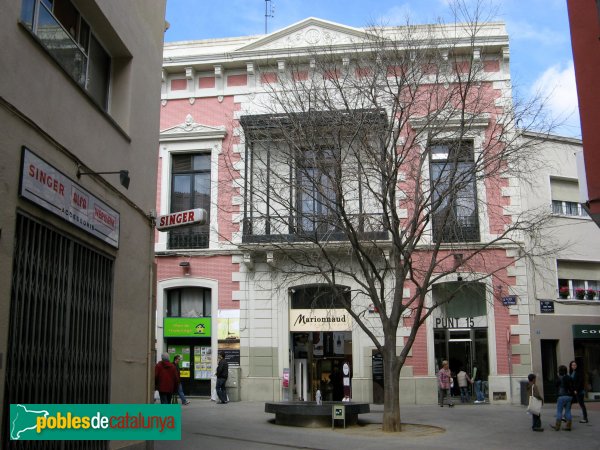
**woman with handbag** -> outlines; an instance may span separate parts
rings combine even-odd
[[[540,394],[539,390],[536,384],[536,375],[532,373],[528,375],[528,379],[527,392],[529,399],[529,405],[528,410],[532,416],[532,430],[538,432],[543,432],[544,430],[541,425],[541,406],[543,403],[543,399]]]

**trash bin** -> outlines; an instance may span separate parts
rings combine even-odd
[[[528,395],[527,394],[527,390],[528,380],[521,380],[520,383],[520,391],[521,405],[527,406],[529,403]]]
[[[240,395],[240,373],[241,367],[229,366],[228,374],[228,378],[226,384],[226,391],[230,402],[237,402],[241,400]]]

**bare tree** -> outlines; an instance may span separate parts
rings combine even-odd
[[[275,255],[273,270],[287,279],[311,277],[329,286],[337,303],[341,303],[383,356],[385,377],[383,431],[400,431],[399,376],[420,329],[432,312],[479,280],[492,279],[491,287],[506,282],[508,269],[519,259],[549,251],[537,245],[525,246],[525,235],[533,239],[546,222],[548,211],[523,211],[503,192],[524,181],[536,160],[536,146],[544,140],[524,140],[522,131],[532,129],[548,134],[552,124],[545,123],[540,101],[521,102],[512,98],[509,83],[496,87],[490,76],[502,65],[501,24],[482,21],[480,9],[468,10],[460,2],[455,10],[457,23],[426,26],[371,27],[351,45],[320,47],[302,55],[290,55],[279,72],[267,65],[260,67],[265,91],[256,93],[255,111],[240,118],[246,143],[244,187],[244,224],[242,249],[256,252],[256,241]],[[459,273],[462,282],[447,283],[443,294],[431,300],[435,284]],[[400,326],[411,330],[407,338],[397,337]],[[377,315],[366,314],[369,306]]]

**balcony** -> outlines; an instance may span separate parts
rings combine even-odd
[[[433,238],[435,242],[445,242],[449,243],[454,242],[480,242],[480,234],[478,217],[475,215],[471,216],[464,216],[457,218],[449,218],[438,225],[436,219],[434,216],[433,225]]]
[[[168,234],[168,249],[184,249],[205,248],[209,247],[209,231],[200,231],[178,230],[176,231],[170,231]]]
[[[347,231],[338,220],[336,216],[329,216],[309,214],[305,214],[298,216],[245,218],[243,222],[243,230],[242,243],[284,243],[303,242],[348,241]],[[350,221],[362,240],[371,241],[388,240],[389,236],[382,223],[382,214],[359,214],[350,216]]]

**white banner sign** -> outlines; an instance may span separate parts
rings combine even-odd
[[[28,149],[23,146],[23,161],[21,177],[20,195],[114,247],[118,249],[119,243],[120,214],[77,184],[58,170],[37,156]]]
[[[313,331],[352,331],[352,319],[349,313],[344,309],[290,309],[290,331],[294,332]]]

